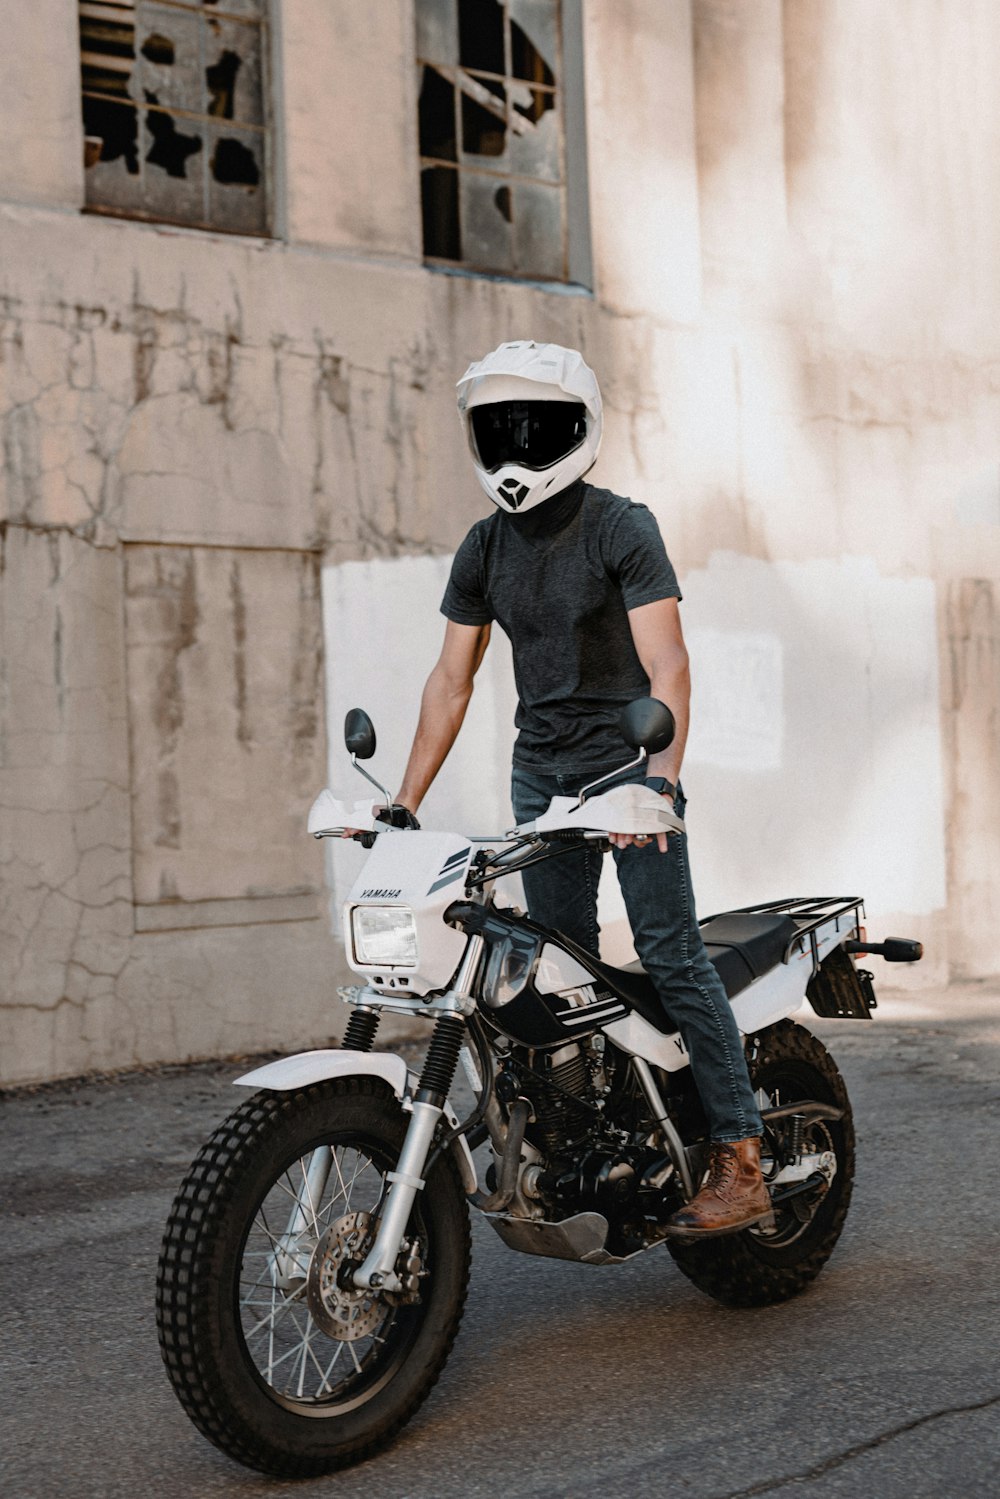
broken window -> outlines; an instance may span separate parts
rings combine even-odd
[[[264,85],[267,50],[267,0],[79,0],[85,163],[86,203],[91,209],[239,233],[269,233],[267,104]]]
[[[579,42],[579,0],[416,0],[419,131],[424,253],[429,260],[459,263],[468,268],[555,280],[585,279],[580,253],[574,254],[574,201],[579,202],[583,180],[582,99],[571,101],[572,132],[567,131],[566,21],[576,21],[575,41]],[[570,70],[578,87],[583,75],[578,65]]]

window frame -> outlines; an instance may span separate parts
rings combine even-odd
[[[260,124],[232,120],[233,131],[258,134],[261,140],[261,173],[259,189],[263,196],[262,226],[258,227],[231,226],[206,217],[196,218],[152,210],[140,203],[130,205],[88,201],[87,165],[88,137],[83,111],[85,98],[105,99],[109,103],[122,103],[119,97],[84,87],[84,52],[81,34],[79,86],[81,113],[81,141],[84,157],[84,213],[150,224],[162,224],[203,233],[232,235],[241,238],[274,239],[279,215],[275,188],[278,166],[274,59],[279,45],[273,0],[263,0],[259,17],[249,17],[230,9],[223,0],[209,12],[196,0],[154,0],[158,5],[198,19],[200,35],[205,24],[213,19],[255,26],[259,34]],[[133,100],[136,116],[140,168],[137,179],[141,185],[148,151],[144,138],[144,123],[147,113],[159,113],[179,122],[213,126],[219,117],[174,107]],[[130,14],[138,21],[140,0],[77,0],[77,13],[82,32],[83,6],[105,3],[121,8],[124,16]],[[203,141],[202,172],[208,169]],[[206,204],[203,177],[202,208]]]
[[[552,86],[530,83],[530,87],[555,93],[560,110],[561,146],[561,173],[558,186],[562,196],[563,274],[555,276],[534,270],[492,266],[466,257],[455,259],[423,252],[423,263],[430,269],[446,273],[570,288],[593,290],[593,267],[590,238],[582,0],[561,0],[559,11],[561,74]],[[495,176],[498,184],[545,180],[506,171],[491,172],[487,166],[464,167],[456,144],[455,162],[422,155],[418,120],[417,141],[417,169],[420,180],[426,170],[436,167],[456,173],[460,183],[463,171],[479,177]],[[440,66],[421,56],[417,41],[416,4],[414,8],[416,89],[419,98],[424,67]],[[516,79],[476,67],[468,69],[475,76],[482,74],[507,87]],[[461,109],[461,94],[456,82],[456,109]],[[421,232],[424,237],[422,195],[421,191]]]

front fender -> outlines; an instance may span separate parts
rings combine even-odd
[[[416,1075],[410,1072],[402,1056],[390,1053],[364,1053],[339,1049],[320,1049],[292,1055],[266,1064],[234,1080],[234,1085],[276,1091],[292,1091],[327,1079],[354,1076],[379,1077],[388,1083],[399,1100],[405,1103],[419,1083]],[[475,1165],[465,1137],[461,1135],[453,1145],[466,1192],[475,1192],[478,1187]],[[444,1115],[450,1127],[459,1122],[451,1104],[446,1101]]]

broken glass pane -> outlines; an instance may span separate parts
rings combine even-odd
[[[461,257],[458,210],[458,171],[452,168],[432,167],[421,171],[421,185],[423,224],[423,248],[425,256],[458,261]]]
[[[203,128],[198,121],[179,120],[161,109],[144,110],[141,137],[143,157],[141,208],[153,217],[184,222],[204,222],[204,155]]]
[[[513,268],[510,215],[510,190],[508,185],[491,177],[463,171],[460,175],[460,202],[462,259],[469,264],[491,270],[507,270]]]
[[[558,67],[559,8],[557,0],[510,0],[512,71],[514,77],[552,86],[556,81],[555,73]]]
[[[165,5],[145,3],[137,13],[136,32],[137,61],[130,89],[133,98],[142,102],[147,92],[152,92],[163,107],[201,113],[203,107],[200,84],[200,39],[201,23],[197,14]]]
[[[513,183],[513,226],[514,264],[519,271],[542,278],[562,279],[566,273],[562,217],[562,192],[560,188],[531,183]]]
[[[499,158],[503,156],[507,142],[506,106],[503,86],[493,81],[490,91],[482,97],[490,99],[487,107],[472,98],[463,89],[462,100],[462,146],[465,154],[483,157]]]
[[[219,119],[234,120],[244,124],[263,124],[263,92],[261,70],[261,28],[214,17],[205,27],[204,46],[205,71],[202,97],[196,108]]]
[[[553,95],[533,91],[547,106],[536,122],[520,133],[511,132],[510,151],[510,170],[518,175],[535,177],[554,182],[561,180],[562,139],[560,111],[553,107],[556,99]]]
[[[453,85],[432,67],[423,67],[419,103],[419,146],[421,156],[452,161],[457,159],[455,116],[455,91]]]
[[[458,32],[455,0],[417,0],[416,7],[417,55],[418,59],[454,66],[458,61]]]
[[[510,85],[511,102],[522,118],[531,124],[537,124],[546,112],[555,108],[557,95],[554,91],[531,87],[515,80]]]
[[[87,203],[122,209],[135,205],[139,188],[139,172],[137,110],[133,106],[110,101],[84,97],[84,132],[88,144],[94,142],[94,148],[88,152],[85,182]]]
[[[502,75],[506,73],[504,38],[504,13],[502,5],[495,0],[458,0],[459,59],[462,67],[478,69]]]
[[[221,122],[206,129],[206,148],[208,152],[208,221],[215,227],[246,234],[267,233],[265,178],[265,139],[262,131],[245,130]]]
[[[86,138],[100,142],[100,149],[93,163],[112,163],[123,158],[128,174],[137,175],[139,171],[137,136],[137,112],[132,104],[85,96],[83,102],[84,133]]]

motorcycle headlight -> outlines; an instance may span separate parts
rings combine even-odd
[[[417,941],[416,926],[412,910],[408,907],[376,906],[357,906],[352,910],[351,917],[353,942],[356,961],[365,965],[403,967],[417,967]]]

